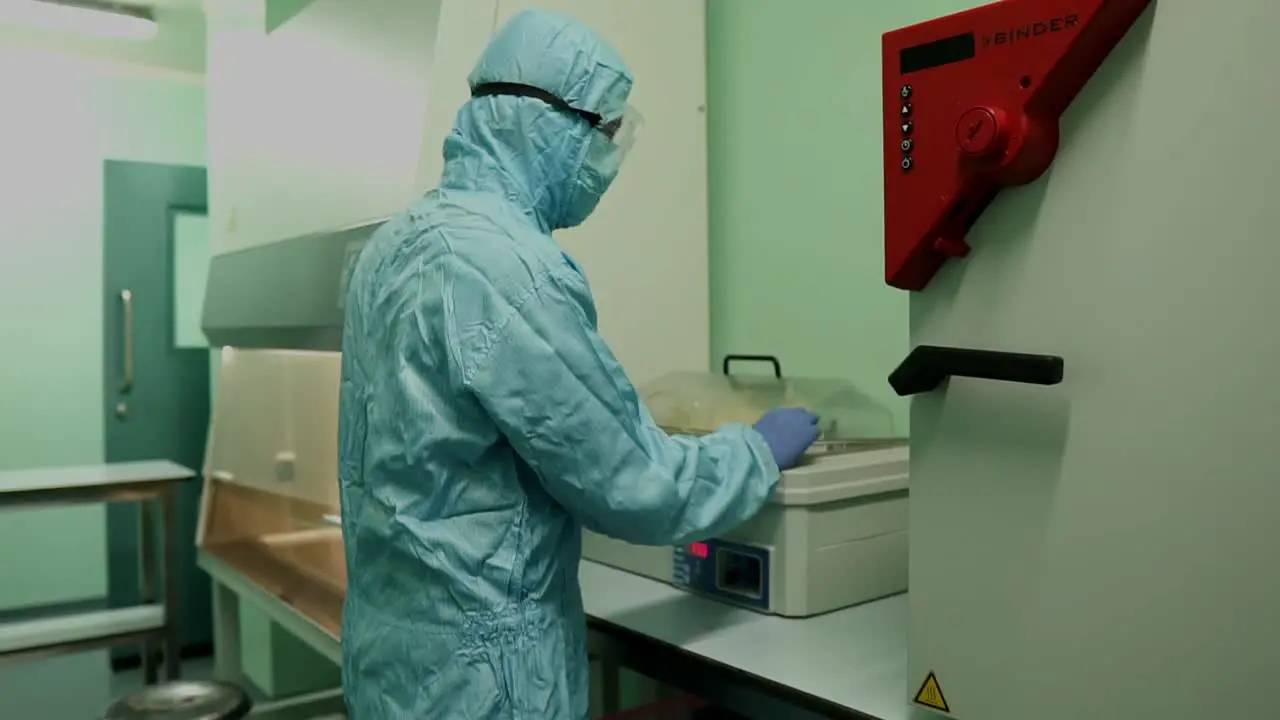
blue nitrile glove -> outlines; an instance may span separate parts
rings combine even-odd
[[[764,414],[753,426],[765,439],[779,468],[784,471],[796,466],[804,453],[819,437],[818,417],[804,408],[776,408]]]

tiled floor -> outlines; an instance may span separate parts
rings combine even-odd
[[[143,686],[141,670],[114,674],[110,672],[107,652],[99,651],[26,662],[0,663],[0,720],[99,720],[109,703]],[[207,679],[212,677],[213,664],[211,658],[184,662],[182,671],[184,679]],[[341,717],[328,715],[325,720]]]
[[[11,662],[0,664],[0,720],[96,720],[113,700],[143,685],[140,669],[113,675],[110,671],[107,651],[99,651],[24,662]],[[196,660],[183,663],[183,677],[193,679],[210,678],[212,674],[212,660]]]

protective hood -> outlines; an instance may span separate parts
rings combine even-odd
[[[458,113],[453,132],[445,141],[442,189],[499,192],[530,216],[544,232],[576,226],[586,219],[616,176],[621,157],[610,153],[608,139],[578,115],[560,110],[534,97],[495,95],[472,98]],[[622,117],[634,78],[615,50],[589,28],[567,15],[530,9],[514,16],[491,40],[468,80],[472,89],[490,83],[514,83],[534,87],[554,95],[576,109],[594,113],[607,120]]]

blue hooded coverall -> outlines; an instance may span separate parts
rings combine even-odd
[[[444,147],[445,167],[440,185],[377,231],[356,260],[349,283],[342,358],[339,436],[342,515],[349,583],[343,619],[343,680],[349,712],[354,720],[471,719],[583,720],[588,714],[586,626],[578,578],[581,526],[638,544],[681,544],[726,532],[759,511],[781,476],[766,440],[752,428],[733,424],[705,437],[672,437],[657,427],[597,330],[596,310],[584,273],[552,240],[551,231],[583,222],[619,170],[609,139],[579,115],[533,97],[498,94],[473,98],[461,109]],[[607,120],[622,114],[633,78],[616,52],[584,25],[559,14],[527,10],[514,18],[493,38],[469,79],[472,88],[495,82],[529,84]]]

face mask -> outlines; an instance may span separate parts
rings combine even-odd
[[[626,149],[616,144],[600,133],[593,132],[588,135],[588,142],[584,157],[574,180],[574,185],[569,197],[569,205],[564,221],[566,227],[574,227],[585,221],[596,208],[604,194],[616,178],[626,154]]]

